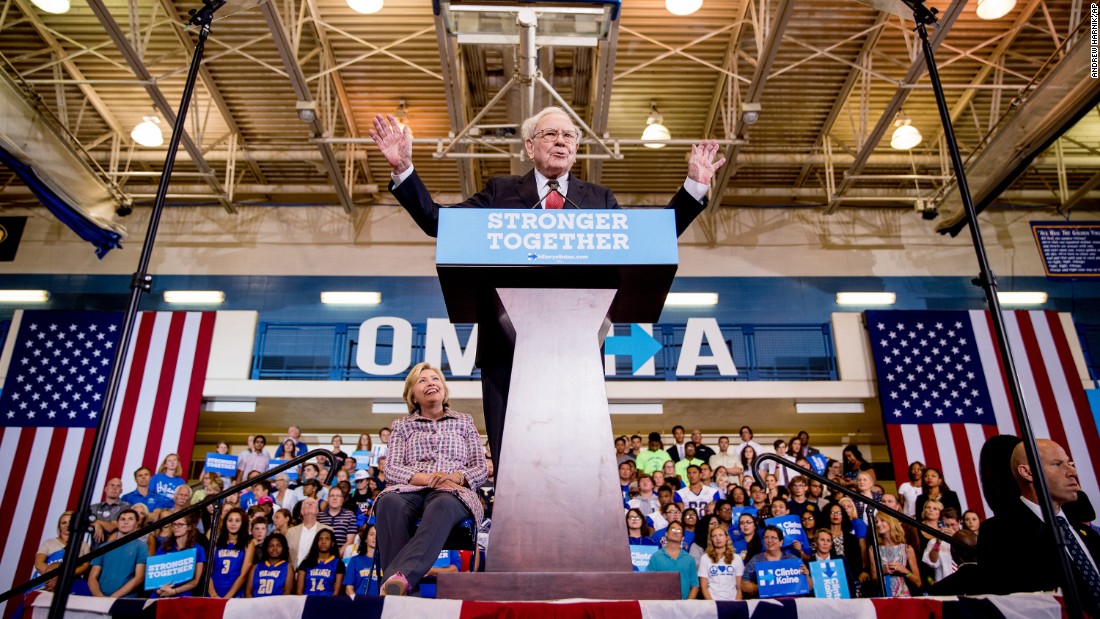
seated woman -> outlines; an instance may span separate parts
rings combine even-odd
[[[172,534],[156,550],[155,555],[164,555],[193,548],[197,551],[192,578],[178,583],[166,584],[150,594],[150,598],[191,597],[194,589],[199,586],[206,560],[205,550],[202,544],[198,543],[198,537],[196,526],[198,519],[197,514],[193,513],[169,524]]]
[[[659,545],[656,541],[652,539],[653,530],[648,525],[645,518],[637,508],[631,508],[626,513],[625,518],[627,526],[629,543],[632,545],[638,545],[655,546]]]
[[[449,394],[444,377],[427,363],[418,363],[405,379],[403,395],[410,414],[392,424],[385,471],[387,484],[375,505],[377,520],[379,557],[384,576],[382,595],[405,595],[418,584],[438,557],[452,529],[467,518],[472,518],[480,525],[484,518],[482,503],[476,491],[487,479],[485,452],[472,417],[449,408]],[[419,519],[421,524],[410,537],[410,531]]]
[[[336,542],[333,532],[328,528],[319,530],[313,541],[308,555],[303,559],[296,572],[296,595],[317,596],[331,596],[343,594],[344,590],[342,583],[347,568],[337,553]]]
[[[264,552],[264,559],[258,561],[251,571],[251,585],[245,593],[248,598],[278,595],[293,595],[295,579],[294,568],[290,565],[287,540],[281,533],[273,533],[263,542]]]

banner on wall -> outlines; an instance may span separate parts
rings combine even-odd
[[[14,261],[25,226],[27,219],[26,215],[19,217],[0,217],[0,262]]]
[[[1100,277],[1100,221],[1079,222],[1049,221],[1031,222],[1032,233],[1042,259],[1047,277],[1058,279],[1087,278]]]

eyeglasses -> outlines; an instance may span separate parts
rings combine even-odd
[[[540,138],[543,142],[550,143],[556,142],[560,139],[567,144],[573,144],[577,143],[579,136],[578,132],[574,131],[551,129],[545,129],[534,134],[533,138]]]
[[[781,539],[776,536],[768,536],[767,535],[763,536],[763,541],[778,541]]]

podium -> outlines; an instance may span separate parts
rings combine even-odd
[[[576,598],[619,599],[681,599],[678,573],[633,573],[605,386],[601,344],[613,322],[657,322],[678,263],[674,213],[667,210],[525,210],[441,209],[437,247],[437,270],[451,322],[498,326],[505,345],[513,350],[511,379],[485,573],[440,573],[437,591],[439,598],[475,600],[530,600]],[[479,332],[479,357],[486,341]]]

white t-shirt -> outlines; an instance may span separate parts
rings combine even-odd
[[[898,487],[898,494],[903,500],[903,512],[911,517],[916,518],[915,509],[916,511],[916,500],[922,494],[922,490],[920,486],[915,486],[909,482],[905,482]]]
[[[704,553],[699,560],[698,577],[707,579],[707,589],[712,599],[730,601],[737,599],[738,589],[738,582],[744,571],[744,563],[738,554],[734,553],[732,565],[725,563],[724,559],[717,564],[711,560],[710,556]]]
[[[681,489],[676,492],[674,496],[674,502],[683,504],[685,508],[694,508],[702,515],[705,511],[706,505],[710,502],[716,499],[717,489],[703,485],[698,494],[694,493],[689,486]]]

